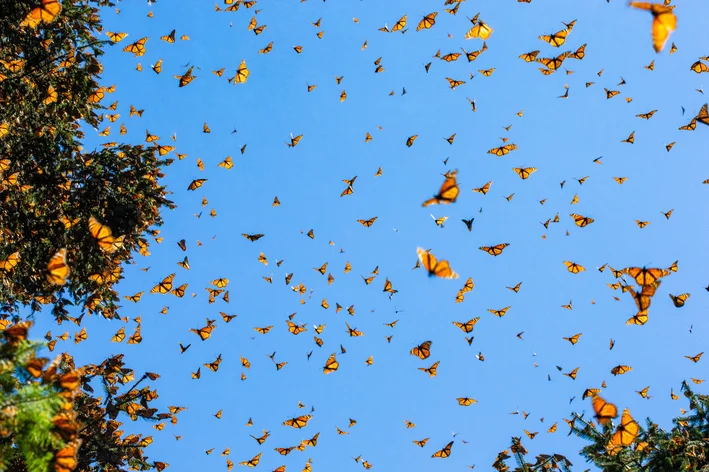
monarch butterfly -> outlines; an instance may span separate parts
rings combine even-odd
[[[219,288],[221,288],[226,287],[229,281],[229,279],[223,278],[219,278],[210,282],[211,284],[216,286]]]
[[[651,301],[651,297],[654,296],[656,290],[659,286],[661,284],[661,280],[656,280],[653,284],[643,287],[639,295],[630,287],[629,290],[634,299],[637,306],[638,310],[643,311],[647,310],[649,308]]]
[[[119,42],[129,35],[128,34],[128,33],[119,32],[113,33],[115,32],[106,31],[106,34],[112,42],[116,43]]]
[[[451,448],[454,442],[455,441],[451,441],[442,449],[434,453],[431,457],[434,458],[446,458],[450,456],[451,452]]]
[[[88,335],[85,327],[83,328],[82,328],[80,332],[76,333],[74,338],[75,340],[75,344],[77,344],[87,339]]]
[[[254,242],[263,237],[264,236],[266,235],[262,234],[248,234],[242,233],[241,235],[247,239],[252,242]]]
[[[288,455],[291,451],[295,449],[295,446],[291,447],[283,448],[279,447],[273,449],[281,455]],[[285,466],[281,466],[279,469],[282,471],[285,471]],[[278,472],[278,469],[275,471],[274,472]]]
[[[410,350],[410,354],[419,357],[422,361],[430,356],[430,348],[433,341],[426,341],[415,347]]]
[[[677,19],[673,12],[674,6],[667,6],[659,4],[653,4],[646,2],[630,2],[629,6],[639,9],[651,11],[653,18],[652,31],[653,47],[657,53],[662,51],[669,36],[676,28]]]
[[[320,433],[318,431],[312,438],[303,440],[302,443],[306,446],[315,447],[317,444],[318,438]],[[355,420],[350,419],[350,428],[353,424],[357,424]]]
[[[290,320],[286,320],[288,325],[288,330],[291,334],[296,335],[297,335],[302,332],[307,331],[307,328],[305,328],[305,325],[297,325],[291,321]]]
[[[516,292],[514,293],[518,293],[521,287],[522,282],[519,282],[518,284],[513,287],[505,287],[508,288],[510,290]]]
[[[578,341],[579,339],[582,335],[582,333],[578,333],[570,337],[563,337],[563,340],[567,340],[568,341],[573,345],[575,345]]]
[[[565,52],[554,58],[538,58],[536,61],[544,65],[549,70],[544,74],[546,75],[550,74],[559,69],[567,57],[569,53]]]
[[[474,287],[474,283],[472,279],[472,277],[470,277],[466,282],[464,286],[461,290],[461,292],[466,293],[472,291]]]
[[[175,36],[176,30],[174,29],[167,35],[161,36],[160,39],[169,43],[174,43],[175,41]]]
[[[474,38],[477,38],[485,40],[489,38],[493,31],[493,30],[489,25],[485,23],[480,19],[471,29],[466,32],[465,37],[466,40]]]
[[[172,294],[179,298],[181,298],[184,296],[186,288],[187,288],[188,284],[184,284],[170,291],[170,294]]]
[[[478,56],[488,49],[485,41],[481,49],[469,52],[462,48],[461,49],[465,54],[468,61],[469,62],[476,60]],[[474,102],[472,100],[471,102],[471,106],[472,106]]]
[[[149,38],[147,37],[143,37],[132,43],[123,48],[122,52],[128,52],[133,53],[135,57],[143,56],[146,51],[145,44]]]
[[[456,5],[451,9],[445,8],[445,11],[449,13],[449,14],[456,15],[460,6],[460,3],[456,3]]]
[[[580,265],[573,262],[568,261],[564,261],[565,266],[566,266],[568,271],[574,274],[577,274],[586,270],[583,266]]]
[[[431,253],[421,248],[417,248],[417,254],[419,259],[430,276],[434,276],[442,278],[451,279],[458,278],[458,274],[451,269],[448,261],[442,260],[438,261]]]
[[[262,453],[259,453],[251,459],[247,461],[239,462],[239,465],[245,465],[252,468],[257,466],[260,460]]]
[[[228,170],[232,168],[233,168],[233,162],[230,156],[227,156],[223,161],[218,164],[218,167],[220,167],[224,168]]]
[[[337,362],[336,357],[336,353],[332,353],[327,360],[324,367],[323,368],[323,372],[324,374],[328,374],[338,370],[339,366],[339,362]],[[294,426],[292,425],[287,425],[290,426]],[[284,425],[286,424],[284,421]],[[297,427],[299,426],[295,426],[293,427]]]
[[[568,373],[564,373],[563,375],[568,377],[572,379],[572,380],[576,380],[579,367],[575,368],[570,372]],[[560,371],[562,369],[558,367],[557,367]]]
[[[111,339],[111,342],[118,342],[118,343],[122,342],[125,338],[125,328],[121,327],[115,334]]]
[[[461,55],[460,53],[450,53],[441,57],[440,59],[449,62],[457,61],[458,59]]]
[[[509,243],[501,243],[494,246],[483,246],[478,248],[483,251],[484,251],[493,256],[498,256],[502,253],[505,248],[509,246]]]
[[[112,234],[111,229],[107,226],[102,224],[95,218],[92,215],[89,219],[89,231],[92,237],[97,240],[99,246],[102,251],[110,254],[123,246],[123,236],[115,238]]]
[[[701,352],[694,356],[686,356],[684,357],[695,363],[696,363],[700,360],[704,353],[705,352]]]
[[[412,442],[418,446],[420,447],[424,447],[430,438],[425,438],[421,440],[413,440]]]
[[[619,448],[630,446],[635,440],[639,431],[639,425],[634,420],[630,414],[628,409],[626,407],[623,412],[620,423],[612,437],[609,443],[609,453],[612,455],[618,452]]]
[[[522,54],[518,58],[522,59],[527,62],[533,62],[535,61],[537,56],[540,52],[539,50],[536,50],[531,52]]]
[[[477,400],[467,397],[460,397],[455,399],[457,400],[459,405],[464,406],[469,406],[474,403],[477,403]]]
[[[437,361],[428,368],[419,368],[417,369],[425,372],[428,373],[430,377],[435,377],[437,374],[437,368],[441,361]]]
[[[56,90],[50,85],[47,92],[48,97],[44,99],[42,103],[45,104],[50,104],[56,102],[58,98],[58,94]],[[113,122],[121,115],[107,115],[108,120]]]
[[[142,291],[139,292],[131,296],[124,296],[123,298],[134,303],[137,303],[141,298],[144,292]]]
[[[358,222],[367,228],[372,226],[378,217],[376,216],[367,220],[362,219],[358,219],[357,222]]]
[[[584,44],[578,48],[577,51],[568,55],[568,58],[574,59],[581,60],[585,57],[585,50],[586,44]]]
[[[475,218],[470,218],[472,219],[461,219],[461,221],[465,224],[468,229],[469,232],[472,231],[472,226],[474,219]]]
[[[504,316],[511,307],[512,306],[508,306],[498,310],[492,309],[488,309],[488,311],[496,316],[500,317],[500,318]]]
[[[434,215],[430,214],[430,215],[434,221],[435,224],[443,229],[445,221],[448,219],[448,216],[445,216],[437,218]]]
[[[288,147],[295,147],[299,142],[303,136],[302,134],[300,135],[295,136],[295,138],[291,133],[290,138],[291,142],[290,143],[286,143]]]
[[[285,420],[282,424],[285,426],[289,426],[298,429],[305,427],[310,419],[312,418],[312,415],[305,415],[297,417]]]
[[[479,70],[479,71],[483,76],[488,77],[497,69],[494,68],[490,68],[492,69],[483,70]]]
[[[393,288],[393,284],[387,279],[385,280],[385,284],[383,290],[383,291],[389,293],[393,295],[394,294],[399,292]]]
[[[365,334],[355,328],[351,328],[347,322],[346,324],[350,337],[357,337],[362,336]]]
[[[169,292],[172,288],[173,280],[176,275],[177,274],[173,273],[164,278],[161,282],[156,285],[151,289],[150,293],[156,293],[165,294]]]
[[[627,139],[620,141],[626,143],[634,144],[634,131],[630,133],[630,134]]]
[[[438,194],[432,198],[423,202],[422,206],[424,207],[435,204],[449,204],[455,202],[458,196],[460,191],[458,187],[456,179],[457,171],[455,170],[448,173],[444,182],[440,188]]]
[[[632,370],[632,366],[622,365],[617,365],[611,369],[611,374],[615,376],[620,375],[622,375]]]
[[[424,16],[417,26],[416,30],[417,32],[423,29],[430,29],[435,23],[435,19],[437,15],[437,12],[433,12],[429,14],[425,16]]]
[[[637,325],[644,325],[647,321],[648,319],[648,315],[647,310],[642,310],[637,313],[630,318],[626,321],[626,325],[634,324]]]
[[[455,326],[461,329],[464,333],[468,333],[472,332],[475,326],[480,319],[480,317],[476,317],[466,322],[459,322],[455,321],[451,323],[455,325]]]
[[[391,29],[390,31],[393,32],[400,31],[404,29],[407,23],[407,15],[405,15],[401,17]]]
[[[671,298],[675,307],[680,308],[684,306],[686,301],[690,296],[690,294],[688,293],[684,293],[676,296],[669,294],[670,298]]]
[[[620,92],[615,90],[609,90],[605,88],[604,89],[606,93],[606,98],[608,99],[612,98],[617,95],[621,93]]]
[[[197,329],[191,328],[189,331],[198,335],[202,341],[204,341],[210,337],[212,332],[215,328],[215,326],[213,325],[207,325],[207,326]]]
[[[82,443],[82,440],[77,438],[70,442],[60,450],[54,454],[54,470],[57,472],[70,472],[76,468],[78,463],[77,454],[79,448]]]
[[[511,143],[500,147],[491,149],[486,152],[489,154],[493,154],[499,157],[505,155],[509,154],[509,152],[513,151],[518,149],[517,145],[513,143]]]
[[[207,180],[208,179],[194,179],[188,186],[187,190],[189,191],[193,191],[202,186]]]
[[[51,22],[55,20],[61,11],[62,8],[59,0],[41,0],[40,5],[31,10],[20,24],[20,26],[28,26],[33,29],[37,27],[40,22]]]
[[[537,38],[548,43],[554,47],[559,47],[565,43],[569,30],[565,29],[560,31],[559,31],[550,35],[543,35]]]
[[[193,76],[192,73],[194,66],[191,66],[183,75],[179,76],[175,75],[173,77],[179,80],[179,85],[178,85],[180,88],[185,86],[192,82],[198,76]]]
[[[622,272],[627,274],[634,278],[637,284],[641,286],[649,286],[659,279],[670,274],[670,271],[664,269],[654,268],[646,268],[630,267],[622,270]]]
[[[473,188],[473,191],[476,192],[480,193],[484,195],[487,194],[491,186],[492,182],[493,181],[489,181],[481,187],[479,188]]]
[[[584,227],[596,221],[592,218],[583,216],[579,214],[578,214],[573,213],[569,215],[574,219],[575,224],[580,227]]]
[[[48,273],[47,278],[50,284],[57,285],[64,285],[70,272],[70,269],[66,261],[66,257],[67,251],[65,247],[56,252],[49,262],[47,268]]]
[[[695,116],[687,125],[684,125],[678,128],[678,130],[685,130],[692,131],[696,129],[696,125],[697,121]]]
[[[130,105],[130,111],[129,116],[132,117],[137,115],[138,117],[142,117],[144,110],[138,110],[132,105]]]
[[[273,43],[274,42],[270,42],[265,48],[259,50],[258,53],[261,54],[266,54],[272,51]]]

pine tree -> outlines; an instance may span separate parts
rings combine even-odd
[[[570,432],[590,443],[581,449],[580,454],[586,460],[605,472],[673,472],[690,471],[709,472],[709,395],[695,394],[686,381],[682,383],[682,391],[689,403],[687,413],[673,420],[673,427],[668,431],[660,427],[649,418],[645,420],[645,428],[637,424],[637,434],[634,427],[629,429],[633,433],[626,436],[630,444],[626,446],[618,445],[620,425],[610,421],[603,426],[597,425],[591,420],[574,412],[568,421]],[[528,463],[525,458],[528,452],[521,443],[521,438],[512,438],[512,443],[509,449],[501,452],[493,465],[494,469],[500,472],[516,471],[535,472],[554,470],[570,472],[573,464],[566,458],[558,454],[544,454],[537,456],[535,463]],[[517,464],[515,469],[510,468],[509,463],[512,457]]]
[[[43,472],[48,469],[57,454],[77,438],[79,426],[71,409],[72,402],[78,390],[77,371],[61,373],[59,369],[62,355],[50,362],[47,358],[37,357],[37,352],[43,347],[43,343],[28,341],[27,334],[32,322],[24,322],[7,327],[0,338],[0,435],[0,470]]]

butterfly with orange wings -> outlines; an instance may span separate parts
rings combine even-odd
[[[671,33],[676,29],[677,19],[673,11],[675,7],[670,5],[655,4],[647,2],[630,2],[628,6],[639,9],[650,11],[653,16],[652,31],[653,46],[656,52],[661,52]]]
[[[438,260],[429,252],[419,247],[417,250],[417,254],[423,266],[428,272],[429,276],[434,276],[447,279],[453,279],[458,278],[458,274],[452,270],[448,261],[446,260]]]
[[[447,172],[446,179],[442,185],[438,193],[434,197],[423,202],[422,206],[424,207],[435,204],[449,204],[455,202],[458,196],[460,191],[456,180],[457,170]]]

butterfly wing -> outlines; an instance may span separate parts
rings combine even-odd
[[[662,51],[669,36],[676,28],[677,19],[671,9],[666,10],[654,16],[652,27],[652,32],[653,46],[656,52],[660,52]]]

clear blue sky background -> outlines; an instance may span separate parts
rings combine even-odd
[[[157,404],[187,406],[176,425],[159,432],[144,423],[124,426],[154,436],[149,456],[176,471],[221,470],[226,464],[220,453],[228,446],[235,464],[263,452],[259,470],[301,470],[309,457],[315,471],[360,470],[351,458],[360,455],[380,471],[464,470],[468,464],[487,471],[497,453],[525,430],[541,432],[534,440],[522,439],[532,454],[559,452],[586,468],[576,453],[586,443],[568,433],[563,417],[592,408],[581,392],[607,381],[603,395],[641,420],[649,415],[666,428],[686,403],[669,399],[683,379],[706,377],[705,358],[696,365],[683,357],[708,350],[706,216],[709,128],[678,132],[708,99],[696,91],[708,80],[688,67],[707,51],[709,6],[700,2],[677,3],[678,28],[661,55],[651,49],[651,14],[628,8],[624,2],[535,0],[530,4],[488,0],[462,2],[457,17],[443,11],[442,1],[264,1],[233,13],[216,12],[210,2],[160,1],[153,5],[131,1],[103,13],[105,29],[130,33],[104,56],[104,83],[118,86],[104,104],[117,100],[120,116],[109,139],[88,132],[87,148],[109,140],[143,142],[146,129],[189,156],[168,168],[164,180],[179,208],[164,215],[163,244],[151,244],[151,255],[127,267],[120,295],[147,291],[138,304],[125,301],[122,315],[142,318],[142,344],[126,346],[108,342],[122,324],[92,317],[83,319],[90,338],[81,344],[58,343],[83,365],[122,352],[130,368],[160,373]],[[625,326],[636,310],[631,297],[606,287],[616,280],[600,265],[667,267],[677,259],[680,270],[663,281],[645,326]],[[478,60],[446,63],[431,56],[481,48],[482,40],[463,38],[477,12],[495,30]],[[562,70],[547,77],[517,56],[538,49],[545,58],[586,44],[584,60],[567,59]],[[412,271],[418,245],[451,262],[459,280],[429,279],[422,269]],[[422,208],[420,203],[438,191],[447,169],[457,169],[461,192],[456,204]],[[151,287],[175,271],[175,285],[190,283],[185,298],[147,294]],[[215,278],[228,277],[231,302],[208,304],[205,288]],[[556,49],[536,38],[578,20],[565,45]],[[293,446],[321,431],[318,446],[282,458],[272,448]],[[464,321],[480,316],[471,347],[451,321]],[[315,417],[303,431],[280,426],[285,419],[310,412]],[[218,320],[210,340],[202,343],[189,329],[204,326],[206,317]],[[431,358],[421,362],[407,352],[425,339],[433,341]],[[120,49],[147,35],[147,55],[138,59]],[[520,149],[502,158],[485,153],[499,144],[505,136]],[[292,286],[303,282],[312,293],[304,305],[283,281],[292,271]],[[189,373],[221,354],[224,359],[217,374],[202,367],[202,379],[193,381]],[[251,73],[245,85],[226,83],[244,58]],[[392,27],[403,14],[409,14],[407,34],[377,32],[385,23]],[[189,61],[197,78],[182,89],[174,78]],[[294,338],[284,322],[292,312],[309,330]],[[439,11],[434,28],[416,33],[417,21],[431,11]],[[505,242],[511,244],[500,257],[492,258],[477,247]],[[321,369],[332,352],[338,352],[339,371],[325,377]],[[453,300],[469,276],[476,286],[461,305]],[[573,211],[596,219],[592,225],[578,229],[569,216]],[[429,458],[454,437],[458,433],[450,459]],[[667,294],[692,293],[684,309],[674,308]],[[539,168],[524,182],[510,169],[521,165]],[[257,23],[269,25],[260,36],[246,28],[258,8]],[[325,323],[322,349],[313,343],[313,325]],[[191,39],[170,44],[158,39],[173,30]],[[57,335],[75,325],[57,327],[41,316],[37,323]],[[587,271],[575,276],[566,271],[564,259],[584,265]],[[344,182],[357,174],[353,195],[339,198]],[[609,369],[618,364],[632,365],[633,372],[613,378]],[[381,289],[387,276],[399,292],[390,300]],[[334,311],[335,303],[356,306],[355,317]],[[441,361],[435,379],[416,369]],[[259,436],[264,428],[273,434],[261,447],[248,434]],[[201,190],[185,191],[194,178],[208,178]],[[575,382],[556,370],[581,367]],[[454,400],[466,395],[479,402],[465,409]],[[288,149],[289,133],[305,135],[297,147]],[[240,233],[265,233],[265,238],[251,244]],[[512,306],[504,318],[496,318],[486,310]],[[369,287],[361,281],[377,266],[380,274]],[[129,104],[146,111],[141,119],[128,117]],[[326,263],[334,284],[312,269]],[[229,154],[235,163],[231,171],[216,167]],[[559,212],[560,222],[546,229],[539,224]],[[429,214],[451,217],[441,230]],[[445,76],[468,82],[450,91]],[[487,196],[470,191],[492,179]],[[344,322],[366,333],[350,339]],[[188,272],[175,264],[187,254],[192,268]],[[267,354],[289,363],[278,372]],[[149,67],[162,57],[163,73],[157,76]],[[373,62],[381,56],[385,72],[375,75]],[[575,347],[561,338],[583,332]],[[379,217],[370,229],[355,220]],[[650,401],[634,392],[650,385]],[[228,325],[218,311],[239,315]],[[412,148],[404,146],[407,136],[420,135]],[[475,217],[472,233],[459,220]],[[264,337],[251,328],[274,325]],[[656,109],[649,122],[634,115]],[[622,93],[607,101],[603,87]],[[184,254],[175,243],[184,237],[189,248]],[[635,130],[635,145],[620,143]],[[411,442],[431,437],[423,450]],[[241,368],[240,356],[250,359],[251,369]],[[193,346],[180,356],[178,341]],[[273,40],[271,54],[256,53]],[[268,257],[268,267],[257,261],[260,251]],[[522,281],[518,295],[505,289]],[[441,138],[457,133],[453,146]],[[490,78],[477,71],[496,67]],[[634,219],[652,222],[640,230]],[[569,99],[558,99],[567,83]],[[118,136],[121,121],[130,132]],[[300,233],[314,229],[314,241]],[[660,213],[675,208],[669,221]],[[629,177],[620,186],[611,177]],[[221,79],[210,72],[225,67]],[[465,97],[476,100],[475,114]],[[642,68],[655,59],[655,71]],[[573,300],[572,312],[560,307]],[[321,29],[310,25],[322,16]],[[678,141],[669,154],[664,145]],[[399,318],[395,329],[383,326]],[[545,433],[557,421],[557,433]],[[342,274],[347,260],[353,271]],[[590,176],[581,187],[575,179]],[[338,436],[336,426],[351,433]],[[331,309],[319,307],[325,297]],[[272,209],[274,195],[282,204]]]

